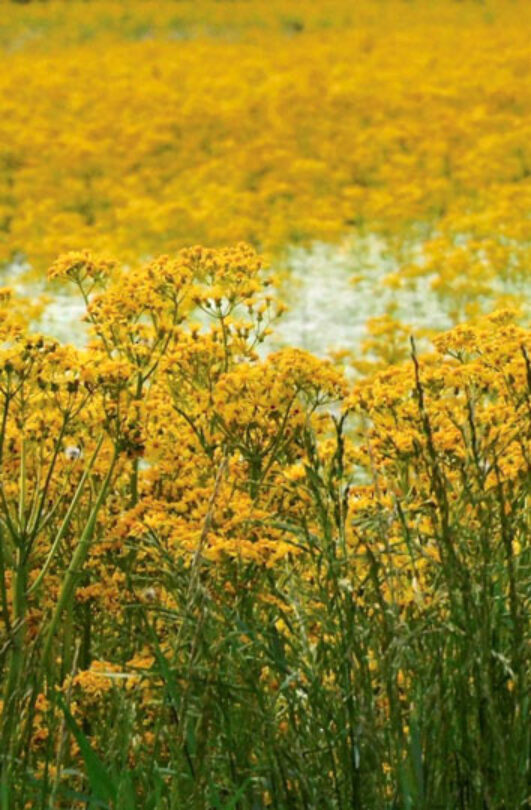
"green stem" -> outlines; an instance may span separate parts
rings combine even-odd
[[[53,542],[51,548],[44,564],[38,576],[31,586],[28,591],[28,595],[38,588],[50,566],[56,551],[67,530],[83,491],[85,487],[86,481],[93,467],[102,445],[104,436],[102,434],[99,439],[94,452],[81,478],[76,491],[61,525]]]
[[[84,564],[89,551],[95,528],[98,514],[106,498],[111,481],[118,455],[117,449],[115,448],[109,469],[101,486],[96,500],[64,578],[60,594],[49,624],[42,655],[42,665],[44,669],[48,668],[55,633],[62,614],[74,591],[76,580]]]
[[[14,721],[17,715],[18,701],[18,693],[24,680],[23,672],[25,629],[26,597],[25,593],[27,572],[25,567],[23,549],[19,548],[17,552],[17,566],[13,584],[13,617],[11,637],[11,656],[3,693],[2,753],[4,758],[2,770],[2,787],[3,795],[8,795],[10,766],[14,740],[11,739]]]

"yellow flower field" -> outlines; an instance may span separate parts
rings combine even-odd
[[[386,3],[310,2],[304,3],[61,3],[3,4],[0,143],[0,261],[23,255],[41,275],[58,252],[86,247],[108,251],[129,262],[196,243],[217,246],[244,240],[270,255],[293,243],[339,239],[349,231],[382,232],[399,262],[406,265],[400,284],[416,272],[429,274],[440,293],[473,302],[480,295],[497,295],[495,279],[519,283],[529,264],[530,153],[529,10],[528,3]],[[419,236],[428,242],[424,264],[411,268],[407,246]]]
[[[207,0],[0,2],[0,341],[0,807],[4,810],[347,810],[514,810],[531,807],[529,726],[531,557],[531,331],[529,322],[531,174],[530,6],[525,1],[421,0]],[[333,251],[342,257],[366,332],[325,358],[330,336],[314,322],[319,357],[296,345],[279,345],[285,308],[280,281],[301,275],[300,256],[310,256],[308,284],[333,285]],[[43,289],[72,331],[66,341],[38,332]],[[70,311],[82,311],[84,341],[72,325]],[[416,311],[426,296],[421,329]]]

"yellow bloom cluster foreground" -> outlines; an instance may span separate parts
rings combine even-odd
[[[402,271],[393,280],[399,285],[426,274],[459,317],[482,296],[517,295],[529,266],[531,184],[530,121],[531,92],[528,78],[529,2],[456,3],[451,0],[411,2],[287,2],[238,2],[87,3],[3,4],[0,142],[0,262],[24,255],[41,274],[57,252],[91,245],[131,262],[195,242],[216,245],[244,240],[265,252],[316,239],[335,240],[352,230],[383,233]],[[430,239],[421,259],[405,248],[420,237]]]
[[[168,788],[173,801],[205,801],[211,790],[239,784],[228,764],[237,757],[251,798],[286,808],[304,787],[300,773],[284,784],[267,752],[315,763],[317,795],[353,796],[348,751],[358,750],[360,779],[377,806],[406,790],[397,776],[411,765],[405,753],[437,690],[462,671],[469,700],[469,722],[475,730],[488,710],[495,769],[481,778],[513,807],[525,781],[508,767],[521,748],[517,740],[507,748],[508,709],[525,696],[528,673],[523,644],[530,511],[528,506],[531,450],[531,333],[505,311],[439,337],[434,351],[351,384],[329,363],[290,347],[261,359],[257,351],[279,313],[258,255],[242,244],[228,249],[189,248],[130,270],[89,251],[70,252],[53,263],[49,277],[75,284],[85,301],[91,341],[82,351],[30,333],[14,320],[7,291],[2,298],[2,347],[0,354],[1,465],[0,490],[2,649],[6,650],[1,745],[8,776],[24,764],[34,781],[22,780],[26,791],[86,791],[84,761],[93,794],[113,808],[126,783],[139,797]],[[457,717],[444,718],[460,751],[468,751],[467,773],[476,774],[476,759]],[[98,755],[115,766],[126,782],[93,781]],[[226,743],[239,712],[263,726],[263,737],[238,724],[238,742]],[[349,728],[353,738],[336,739],[341,728]],[[161,772],[147,788],[154,762]],[[510,781],[497,782],[503,768],[511,773]]]

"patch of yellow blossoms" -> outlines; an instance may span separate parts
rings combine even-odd
[[[147,580],[180,556],[187,566],[199,547],[205,560],[242,559],[269,566],[301,549],[288,525],[318,534],[321,504],[312,488],[311,470],[316,466],[336,481],[341,456],[341,479],[349,483],[347,536],[356,545],[356,520],[385,508],[395,517],[385,525],[398,532],[404,516],[393,513],[395,502],[412,509],[412,526],[429,527],[437,488],[456,493],[463,487],[488,491],[501,482],[515,486],[529,473],[530,441],[529,429],[530,335],[508,311],[457,329],[435,340],[436,352],[386,369],[355,384],[353,391],[334,366],[297,349],[286,349],[261,359],[256,352],[278,312],[260,261],[252,249],[244,245],[217,251],[198,247],[181,251],[176,258],[160,257],[132,271],[87,251],[67,254],[53,264],[49,276],[74,281],[85,298],[92,338],[88,348],[80,350],[25,332],[18,322],[11,324],[11,304],[4,302],[0,390],[4,411],[1,491],[7,534],[14,546],[31,538],[26,577],[31,586],[29,633],[57,597],[63,573],[62,555],[76,540],[66,516],[72,500],[81,514],[90,514],[94,491],[75,492],[83,475],[92,475],[94,488],[112,468],[112,479],[98,515],[98,541],[87,550],[87,574],[77,587],[78,601],[97,600],[104,610],[116,610],[125,591],[132,599],[130,569],[124,563],[133,548],[139,578]],[[338,444],[333,423],[342,413],[348,429]]]
[[[500,297],[499,279],[521,284],[529,266],[531,184],[530,123],[531,96],[528,79],[529,4],[525,2],[475,4],[386,2],[375,7],[370,3],[265,3],[212,4],[168,3],[56,3],[20,8],[7,3],[0,85],[0,261],[24,255],[41,274],[58,250],[78,250],[87,244],[131,262],[196,241],[210,245],[244,240],[267,252],[314,239],[337,240],[350,231],[382,232],[401,268],[393,280],[399,287],[420,274],[428,276],[455,316],[474,315],[481,296]],[[421,260],[407,248],[419,236],[430,239]]]
[[[309,650],[333,641],[336,630],[326,630],[324,601],[334,600],[378,623],[379,616],[416,617],[421,621],[461,614],[451,583],[500,560],[500,571],[518,569],[529,531],[529,515],[521,506],[528,497],[531,453],[531,334],[508,310],[457,328],[435,340],[435,351],[386,368],[351,385],[333,365],[291,347],[261,359],[257,351],[279,313],[259,256],[247,245],[217,250],[195,246],[130,269],[88,250],[66,253],[51,266],[50,278],[76,285],[85,301],[90,340],[81,350],[30,333],[14,312],[7,292],[1,296],[0,431],[1,606],[6,634],[0,641],[9,651],[4,682],[3,734],[16,747],[10,732],[16,712],[31,731],[31,755],[38,765],[54,715],[47,694],[54,684],[70,703],[72,714],[89,727],[92,746],[104,752],[109,706],[139,709],[139,733],[129,757],[153,756],[164,679],[149,670],[172,656],[182,668],[175,681],[185,702],[189,684],[181,643],[188,615],[194,636],[202,630],[204,603],[218,620],[247,596],[259,621],[290,645],[298,639],[300,599],[306,616]],[[28,648],[34,673],[46,672],[48,691],[18,692],[16,676]],[[390,710],[383,679],[370,669],[379,724],[385,728]],[[262,652],[253,665],[268,695],[279,690]],[[285,734],[284,694],[278,705],[279,734]],[[518,593],[503,596],[518,621]],[[335,674],[326,672],[323,688],[335,696]],[[294,674],[293,688],[307,689],[308,674]],[[172,747],[165,739],[156,754],[166,760]],[[79,762],[78,739],[69,750],[69,761]],[[241,625],[239,644],[252,643]],[[298,665],[309,666],[306,651]]]

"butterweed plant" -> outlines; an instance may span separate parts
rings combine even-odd
[[[531,251],[529,1],[277,0],[13,3],[0,1],[0,266],[14,287],[0,287],[0,809],[15,810],[527,810],[531,807],[530,669],[531,561],[531,337],[528,302]],[[338,249],[355,305],[368,321],[361,344],[339,347],[332,362],[290,346],[277,351],[271,337],[283,311],[278,282],[305,271],[294,248],[314,247],[313,256],[330,255],[323,243]],[[80,348],[34,331],[43,303],[16,294],[42,292],[46,267],[50,297],[81,307],[86,340]],[[431,328],[412,329],[414,317]]]
[[[422,280],[435,291],[440,309],[453,320],[473,317],[486,308],[521,304],[527,286],[531,238],[529,221],[531,161],[529,130],[531,91],[528,79],[530,8],[527,0],[473,2],[374,0],[308,0],[232,1],[172,2],[81,2],[13,3],[2,2],[0,102],[5,113],[0,121],[0,263],[28,261],[37,280],[57,254],[88,245],[133,264],[141,257],[174,252],[190,244],[220,245],[243,240],[278,257],[289,246],[377,234],[391,261],[388,283],[398,293]]]
[[[295,349],[257,353],[281,311],[259,257],[246,244],[219,250],[195,247],[127,269],[87,250],[63,255],[49,270],[54,283],[72,283],[84,300],[90,333],[87,347],[79,350],[31,333],[14,315],[8,293],[2,298],[0,548],[2,706],[1,789],[2,807],[213,808],[518,808],[529,804],[529,492],[531,436],[531,334],[508,309],[438,336],[430,353],[419,355],[413,342],[408,359],[350,383],[332,364]]]

